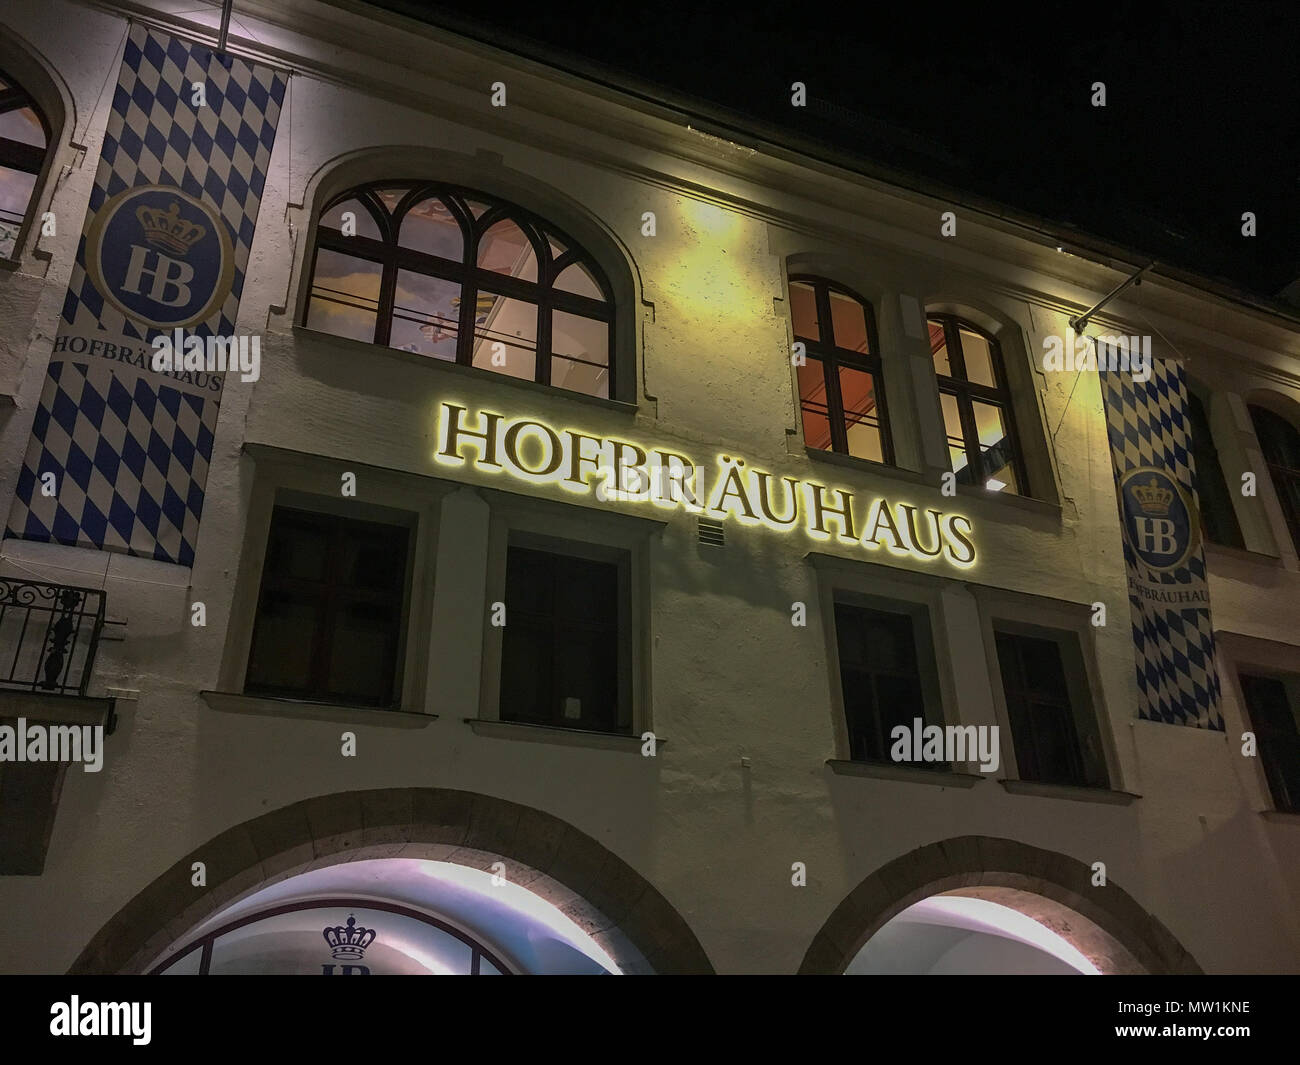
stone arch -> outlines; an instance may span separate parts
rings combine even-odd
[[[226,830],[181,859],[131,899],[96,934],[71,967],[70,974],[138,972],[210,914],[255,889],[312,868],[363,858],[396,856],[454,861],[486,870],[497,860],[513,861],[536,875],[526,886],[570,916],[607,951],[625,972],[712,974],[713,968],[698,940],[676,909],[636,870],[586,834],[550,814],[491,796],[442,788],[397,788],[345,792],[313,797],[251,819]],[[205,863],[209,889],[200,892],[191,885],[192,862]]]
[[[967,835],[922,846],[887,863],[858,884],[831,914],[811,942],[799,970],[801,974],[842,973],[864,944],[892,917],[924,898],[943,893],[965,894],[1012,906],[1040,921],[1074,945],[1105,973],[1200,974],[1200,966],[1158,919],[1144,910],[1129,894],[1110,880],[1105,888],[1092,888],[1092,869],[1077,859],[1008,839]]]

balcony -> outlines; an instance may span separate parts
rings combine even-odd
[[[103,739],[115,729],[114,699],[87,695],[105,622],[105,592],[38,581],[0,578],[0,872],[0,874],[0,876],[42,874],[69,765],[69,751],[85,751],[91,741],[103,766]],[[44,726],[69,739],[58,754],[43,748],[38,756],[24,746],[24,736]]]
[[[84,697],[92,672],[105,617],[105,592],[98,590],[6,578],[0,580],[0,689]]]

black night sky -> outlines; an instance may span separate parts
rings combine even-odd
[[[1039,216],[1063,236],[1091,234],[1134,251],[1134,260],[1154,259],[1265,297],[1275,294],[1300,276],[1300,3],[1199,2],[1003,5],[833,3],[618,2],[599,4],[552,0],[534,5],[381,0],[379,5],[615,85],[629,82],[648,95],[728,114],[738,128],[756,122],[789,133],[789,144],[814,153],[824,146]],[[790,107],[790,84],[807,83],[809,107]],[[1258,236],[1240,235],[1245,210],[1257,215]],[[1107,107],[1091,106],[1091,85],[1105,82]]]

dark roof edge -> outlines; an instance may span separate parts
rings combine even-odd
[[[636,101],[649,109],[707,125],[701,130],[795,163],[803,156],[865,178],[945,202],[1045,238],[1042,243],[1070,246],[1068,250],[1090,252],[1101,260],[1117,260],[1099,265],[1133,271],[1157,261],[1150,274],[1189,286],[1300,327],[1300,310],[1283,302],[1245,290],[1228,279],[1208,276],[1160,262],[1161,258],[994,200],[839,150],[812,137],[802,136],[736,111],[618,71],[512,32],[488,26],[437,7],[419,8],[420,15],[411,14],[409,0],[361,0],[366,4],[548,67]]]

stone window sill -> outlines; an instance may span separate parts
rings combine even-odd
[[[1101,788],[1085,787],[1009,779],[1003,779],[999,781],[1008,793],[1066,800],[1119,805],[1128,805],[1142,797],[1137,794]]]
[[[322,703],[305,700],[206,690],[198,692],[208,706],[221,712],[329,721],[409,729],[422,728],[437,719],[437,715],[403,710],[384,709],[347,704]]]
[[[923,474],[913,470],[841,453],[815,448],[805,447],[805,453],[809,459],[815,462],[856,470],[918,485],[925,485],[930,483]]]
[[[639,735],[616,734],[554,726],[473,718],[465,718],[465,722],[478,735],[501,739],[559,744],[640,754],[643,742]],[[656,735],[656,749],[665,745],[668,741]]]
[[[295,324],[291,330],[295,340],[309,343],[318,348],[345,351],[354,358],[360,354],[386,356],[410,363],[428,367],[435,372],[441,372],[508,386],[538,394],[561,398],[635,416],[638,410],[636,403],[590,395],[471,366],[466,366],[422,354],[336,336]]]
[[[970,788],[983,779],[981,775],[947,771],[923,769],[911,766],[882,764],[847,760],[829,759],[825,763],[835,774],[926,784],[942,787]]]

